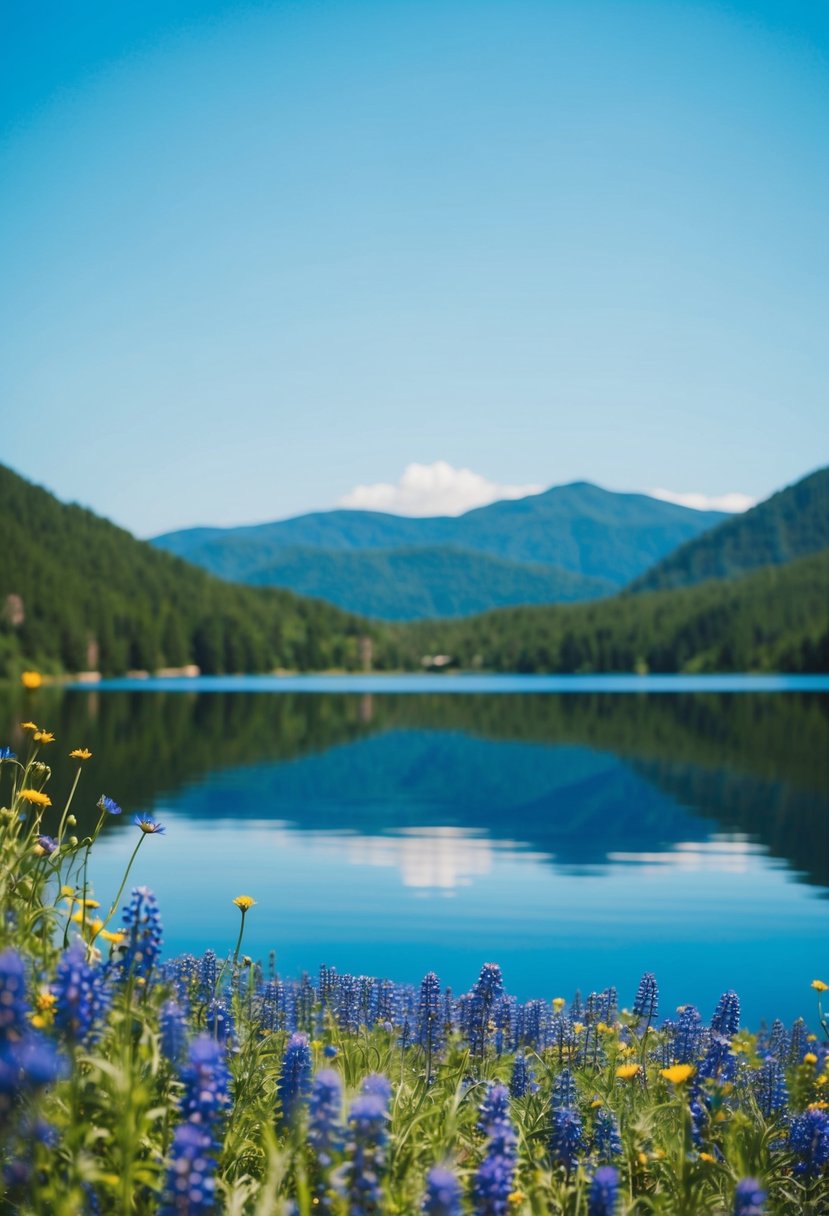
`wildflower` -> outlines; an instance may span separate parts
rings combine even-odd
[[[635,1077],[641,1070],[640,1064],[636,1063],[630,1063],[616,1068],[616,1077],[623,1080],[629,1080]]]
[[[687,1081],[694,1074],[695,1068],[689,1064],[677,1064],[661,1070],[661,1075],[667,1080],[675,1085],[680,1085]]]
[[[792,1120],[789,1136],[789,1147],[800,1159],[794,1167],[794,1173],[815,1177],[829,1164],[829,1114],[824,1109],[806,1111]]]
[[[721,996],[711,1022],[711,1027],[712,1032],[726,1036],[733,1037],[739,1029],[740,1013],[740,1003],[738,995],[733,991],[728,991]]]
[[[392,1087],[386,1075],[375,1073],[366,1076],[363,1081],[361,1088],[361,1094],[375,1096],[381,1098],[386,1105],[390,1103],[392,1095]]]
[[[211,1131],[223,1114],[229,1102],[229,1086],[230,1078],[223,1046],[206,1034],[202,1034],[191,1042],[188,1054],[188,1062],[181,1071],[181,1079],[184,1089],[181,1105],[182,1113],[186,1121],[201,1125]]]
[[[564,1068],[555,1078],[553,1085],[552,1104],[554,1108],[572,1107],[576,1105],[577,1099],[577,1090],[574,1076],[569,1068]]]
[[[145,886],[132,889],[130,900],[123,914],[125,940],[119,963],[121,979],[126,979],[131,975],[148,980],[160,953],[162,938],[162,927],[156,899],[151,890]]]
[[[596,1172],[591,1182],[588,1197],[588,1216],[615,1216],[618,1204],[619,1186],[619,1172],[614,1166],[602,1166]]]
[[[8,1040],[20,1038],[25,1031],[29,1007],[26,997],[26,987],[24,965],[20,956],[13,948],[7,948],[0,953],[0,1045]]]
[[[787,1107],[789,1097],[783,1067],[779,1061],[770,1056],[752,1078],[755,1098],[764,1118],[771,1119]]]
[[[817,1064],[819,1058],[812,1052],[807,1052],[803,1057],[803,1063],[811,1066]]]
[[[187,1122],[177,1127],[173,1136],[169,1166],[159,1216],[201,1216],[215,1211],[215,1164],[213,1143],[210,1133],[198,1124]]]
[[[461,1216],[461,1187],[455,1175],[448,1169],[436,1165],[429,1172],[426,1179],[426,1192],[421,1209],[422,1216]]]
[[[655,977],[652,973],[647,972],[641,978],[633,1008],[633,1013],[640,1018],[646,1018],[650,1021],[656,1016],[658,1009],[658,988]]]
[[[828,985],[820,979],[816,979],[811,982],[811,987],[815,990],[821,993],[829,990],[829,985]]]
[[[19,792],[19,797],[30,804],[46,808],[52,805],[50,797],[41,791],[32,789],[24,789]]]
[[[256,900],[252,897],[247,895],[241,895],[232,900],[233,904],[239,908],[243,913],[247,912],[250,908],[256,904]]]
[[[87,961],[86,946],[78,939],[63,954],[58,963],[53,991],[55,999],[54,1025],[71,1041],[87,1045],[97,1036],[99,1024],[109,1002],[104,975],[100,967]]]
[[[117,946],[121,946],[126,939],[126,930],[119,930],[111,931],[101,927],[97,935],[111,944]]]
[[[51,837],[47,835],[40,835],[37,839],[34,849],[37,856],[51,856],[57,850],[58,846],[57,842]]]
[[[187,1043],[187,1026],[184,1012],[175,1000],[170,999],[162,1006],[159,1019],[160,1039],[161,1050],[166,1059],[173,1064],[179,1064],[185,1056]]]
[[[704,1162],[708,1164],[716,1164],[716,1158],[709,1153],[703,1151],[699,1153],[699,1160]]]
[[[142,815],[135,815],[133,820],[134,824],[140,828],[143,833],[150,834],[164,834],[166,831],[165,827],[152,819],[150,815],[146,813]]]
[[[102,794],[97,803],[97,807],[104,813],[114,815],[118,815],[122,814],[122,808],[109,796]]]
[[[348,1116],[349,1135],[347,1149],[348,1158],[344,1174],[349,1216],[368,1216],[382,1209],[381,1185],[386,1169],[386,1145],[388,1137],[388,1112],[386,1102],[378,1094],[364,1093],[353,1099]]]
[[[311,1086],[311,1057],[308,1035],[301,1032],[292,1035],[285,1050],[277,1088],[277,1092],[281,1106],[281,1118],[284,1123],[291,1123],[310,1092]]]
[[[22,686],[28,690],[35,690],[41,687],[43,681],[43,677],[39,672],[33,671],[23,671],[20,678]]]
[[[532,1092],[538,1088],[534,1083],[534,1074],[528,1063],[526,1055],[520,1051],[515,1057],[510,1084],[510,1093],[513,1098],[523,1098],[528,1091]]]
[[[432,1053],[440,1047],[442,1039],[441,992],[439,979],[434,972],[428,972],[421,982],[419,997],[415,1038],[420,1047],[426,1052],[430,1065]]]
[[[0,763],[4,761],[12,761],[16,759],[16,754],[8,746],[0,747]]]
[[[568,1107],[553,1110],[550,1143],[551,1155],[554,1163],[564,1166],[568,1174],[578,1166],[580,1153],[586,1148],[581,1117],[577,1109]]]
[[[593,1147],[599,1162],[608,1162],[614,1158],[621,1156],[623,1149],[619,1128],[615,1117],[612,1112],[606,1109],[600,1109],[597,1113],[595,1118],[593,1136]]]
[[[509,1197],[513,1190],[516,1155],[516,1135],[509,1116],[509,1095],[505,1087],[498,1085],[491,1088],[481,1107],[479,1125],[487,1133],[487,1145],[486,1154],[473,1180],[473,1195],[477,1216],[504,1216],[508,1209]]]
[[[92,752],[86,748],[76,748],[69,753],[69,757],[83,761],[87,760],[92,757]]]
[[[39,730],[39,728],[37,724],[31,721],[21,722],[21,728],[28,731],[35,732]]]
[[[331,1163],[334,1155],[341,1146],[342,1140],[341,1116],[342,1108],[342,1083],[338,1073],[331,1069],[322,1069],[315,1075],[311,1089],[309,1105],[309,1123],[308,1140],[315,1154],[319,1166],[326,1169]]]
[[[733,1216],[763,1216],[767,1195],[757,1180],[752,1178],[746,1178],[738,1182],[735,1192]]]
[[[552,1004],[555,1009],[559,1012],[565,1006],[566,1002],[565,998],[561,997],[553,998]]]
[[[44,745],[54,742],[55,738],[54,734],[48,731],[43,730],[39,730],[34,733],[33,738],[35,742]]]

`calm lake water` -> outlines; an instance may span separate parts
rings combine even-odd
[[[231,898],[244,891],[258,900],[248,919],[247,950],[261,958],[275,948],[279,970],[292,975],[325,964],[415,982],[430,968],[459,991],[468,988],[484,961],[500,961],[509,990],[522,998],[566,995],[617,984],[623,1004],[632,1000],[642,970],[655,970],[663,992],[663,1013],[690,999],[709,1012],[723,988],[737,988],[747,1020],[815,1014],[809,982],[829,969],[829,681],[580,679],[415,677],[404,679],[266,679],[120,682],[0,701],[4,743],[21,744],[17,722],[28,715],[55,732],[53,792],[67,788],[73,772],[64,752],[84,744],[94,751],[78,795],[82,829],[94,820],[94,802],[105,791],[131,813],[110,821],[93,857],[92,878],[101,901],[112,899],[137,834],[130,814],[150,810],[167,825],[167,834],[144,841],[132,876],[160,898],[168,952],[231,949],[239,923]]]

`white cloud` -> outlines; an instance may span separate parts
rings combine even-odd
[[[414,463],[408,465],[398,483],[379,483],[357,486],[340,500],[338,505],[347,508],[373,510],[418,517],[441,515],[455,516],[473,508],[483,506],[498,500],[520,498],[541,492],[543,487],[535,484],[517,485],[506,485],[493,482],[469,469],[457,469],[444,461],[437,461],[430,465]]]
[[[756,505],[757,499],[739,492],[731,492],[720,495],[708,495],[697,492],[676,492],[662,488],[657,488],[646,491],[651,497],[701,511],[718,511],[732,513],[741,513]]]

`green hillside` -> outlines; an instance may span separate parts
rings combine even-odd
[[[711,579],[730,578],[767,565],[781,565],[829,547],[829,468],[824,468],[777,493],[744,514],[731,518],[676,550],[635,581],[631,589],[636,591],[687,586]]]
[[[785,566],[767,567],[731,581],[712,580],[689,588],[634,594],[627,593],[591,603],[504,609],[459,621],[417,622],[392,634],[396,660],[402,666],[414,664],[421,655],[447,654],[459,667],[522,672],[697,672],[764,671],[815,672],[829,670],[829,549]]]
[[[222,577],[246,583],[283,585],[303,594],[314,593],[357,612],[393,619],[469,613],[508,604],[586,599],[621,588],[677,547],[724,518],[718,513],[695,511],[643,495],[615,493],[587,483],[574,483],[518,500],[500,501],[455,517],[410,518],[368,511],[333,510],[255,526],[223,529],[199,528],[157,537],[153,543]],[[462,550],[467,556],[459,562],[449,556],[449,550]],[[377,587],[378,579],[391,580],[386,588]],[[546,585],[538,567],[549,571]]]
[[[269,565],[253,570],[245,580],[251,584],[289,587],[299,594],[323,598],[346,610],[388,620],[465,616],[504,604],[566,602],[597,598],[613,591],[613,584],[556,568],[512,562],[449,546],[437,546],[361,552],[288,548]]]
[[[0,525],[3,539],[0,577],[0,674],[14,672],[24,662],[46,670],[82,670],[92,666],[108,673],[197,663],[204,672],[259,671],[276,667],[315,668],[358,665],[358,636],[367,630],[359,621],[322,602],[300,599],[288,592],[227,584],[156,549],[82,507],[62,504],[50,494],[0,465]]]

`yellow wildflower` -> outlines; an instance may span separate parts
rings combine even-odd
[[[75,748],[69,754],[70,758],[78,759],[83,761],[91,758],[92,754],[90,750],[86,748]]]
[[[616,1070],[616,1076],[621,1079],[626,1080],[631,1079],[637,1075],[641,1069],[640,1064],[636,1063],[621,1065]]]
[[[661,1070],[661,1075],[667,1080],[675,1085],[680,1085],[687,1081],[694,1073],[694,1066],[687,1064],[676,1064],[668,1068]]]
[[[803,1057],[803,1063],[809,1065],[813,1065],[817,1064],[818,1060],[817,1055],[811,1052],[807,1052]]]
[[[20,724],[22,729],[32,731],[38,731],[39,729],[38,725],[31,721],[27,721]]]
[[[21,682],[24,688],[28,690],[34,690],[38,688],[42,685],[43,679],[42,675],[38,672],[34,671],[25,671],[21,673]]]
[[[591,1108],[600,1108],[603,1104],[602,1100],[596,1097],[591,1103]]]
[[[646,1153],[640,1150],[638,1157],[639,1164],[643,1166],[647,1166],[648,1162],[648,1157]]]
[[[517,1205],[523,1202],[526,1197],[524,1193],[519,1190],[515,1190],[509,1194],[508,1199],[509,1203]]]
[[[699,1155],[699,1160],[709,1163],[716,1163],[716,1158],[710,1154],[702,1151]]]
[[[809,1104],[807,1109],[812,1110],[824,1110],[829,1109],[829,1102],[823,1101],[825,1100],[821,1100]]]
[[[562,1009],[566,1002],[564,997],[555,997],[552,1002],[553,1006],[557,1009]]]
[[[585,1027],[583,1023],[577,1021],[573,1023],[573,1030],[576,1035],[580,1034],[584,1031]]]
[[[829,985],[823,981],[818,979],[816,979],[811,982],[811,987],[817,991],[822,993],[829,990]]]
[[[35,999],[35,1006],[40,1013],[53,1011],[57,1001],[56,996],[48,990],[43,989],[39,992]]]
[[[102,939],[116,945],[120,945],[125,939],[127,935],[125,930],[110,931],[105,929],[101,929],[99,934]]]
[[[34,734],[34,741],[43,744],[47,744],[54,742],[55,738],[54,734],[48,731],[42,730],[37,730]]]
[[[51,806],[51,800],[48,795],[40,791],[32,789],[24,789],[20,791],[19,797],[32,804],[43,807],[47,807]]]
[[[815,1083],[818,1086],[823,1086],[829,1083],[829,1074],[824,1073],[816,1078]]]
[[[241,895],[232,900],[233,904],[239,908],[244,913],[257,903],[254,898],[248,895]]]

